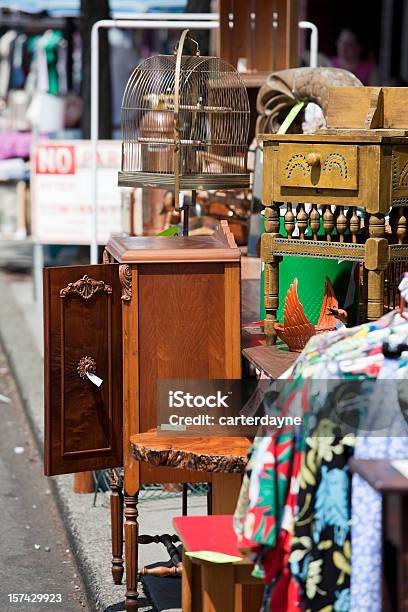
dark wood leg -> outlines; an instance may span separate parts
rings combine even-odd
[[[207,514],[210,515],[212,514],[212,482],[208,483],[207,500]]]
[[[182,571],[182,562],[181,557],[175,543],[179,541],[179,537],[177,535],[164,534],[160,535],[156,535],[152,536],[148,535],[140,535],[138,538],[138,544],[162,543],[165,546],[172,563],[172,567],[162,566],[151,568],[144,567],[139,574],[143,576],[147,575],[162,576],[172,576],[181,575]]]
[[[187,516],[188,506],[188,487],[187,483],[183,483],[182,486],[182,514],[183,516]]]
[[[127,612],[135,612],[138,608],[138,524],[137,520],[138,514],[137,506],[138,500],[138,491],[135,495],[129,496],[125,493],[124,502],[125,528],[125,546],[126,568],[126,584],[127,588],[126,593],[125,608]]]
[[[111,490],[110,506],[111,508],[111,529],[112,551],[112,576],[115,584],[121,584],[124,572],[123,549],[123,496],[122,481],[115,471],[112,471],[110,484]]]

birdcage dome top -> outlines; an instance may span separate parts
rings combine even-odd
[[[159,55],[146,59],[133,71],[125,89],[122,105],[122,169],[119,175],[119,185],[169,187],[174,185],[176,189],[217,189],[249,186],[247,159],[250,109],[247,92],[238,72],[232,65],[216,57],[183,54],[180,45],[176,55]]]

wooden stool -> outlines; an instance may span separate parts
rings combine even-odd
[[[124,569],[123,547],[124,539],[124,502],[123,479],[123,468],[115,468],[110,471],[110,486],[111,492],[110,499],[111,521],[111,548],[112,552],[111,565],[111,571],[114,584],[122,584]],[[162,566],[151,568],[144,567],[141,571],[141,575],[152,575],[159,576],[178,575],[181,571],[181,559],[178,550],[174,544],[180,540],[176,535],[164,534],[159,535],[138,535],[138,544],[162,543],[165,546],[173,565],[172,567]],[[183,516],[187,515],[188,485],[183,482],[182,489],[182,510]],[[212,511],[212,485],[208,482],[207,503],[207,509],[209,515]]]
[[[258,612],[262,601],[264,585],[261,580],[251,575],[254,567],[252,562],[242,557],[242,553],[237,549],[237,539],[232,527],[233,519],[232,515],[213,515],[215,516],[177,517],[173,520],[174,527],[184,547],[182,583],[182,612]],[[204,550],[242,558],[238,561],[221,564],[190,557],[184,553]]]
[[[245,468],[247,456],[251,443],[247,438],[235,437],[178,437],[158,435],[156,430],[151,430],[142,434],[132,436],[130,441],[133,459],[156,467],[167,468],[175,468],[170,473],[173,482],[178,482],[177,474],[197,473],[197,481],[207,480],[210,484],[210,491],[207,500],[208,513],[223,514],[234,511],[240,490],[242,474]],[[111,522],[112,544],[112,575],[115,584],[121,584],[124,572],[123,551],[124,511],[123,469],[113,469],[111,475]],[[174,565],[173,568],[157,568],[150,570],[142,569],[141,574],[165,575],[180,573],[180,560],[175,553],[174,540],[170,534],[153,536],[147,535],[139,535],[137,529],[134,534],[132,545],[136,547],[135,564],[136,579],[138,571],[137,564],[137,545],[155,542],[164,544]],[[186,508],[185,486],[183,498],[183,514]],[[137,517],[137,501],[135,507]]]

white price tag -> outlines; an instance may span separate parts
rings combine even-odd
[[[96,375],[96,374],[88,372],[86,372],[86,374],[89,380],[98,387],[100,387],[103,382],[103,380]]]

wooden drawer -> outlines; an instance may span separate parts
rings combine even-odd
[[[340,145],[334,144],[326,145],[318,143],[314,144],[280,143],[278,150],[278,168],[277,179],[281,187],[295,188],[297,187],[357,191],[358,187],[358,159],[359,149],[358,145]]]

